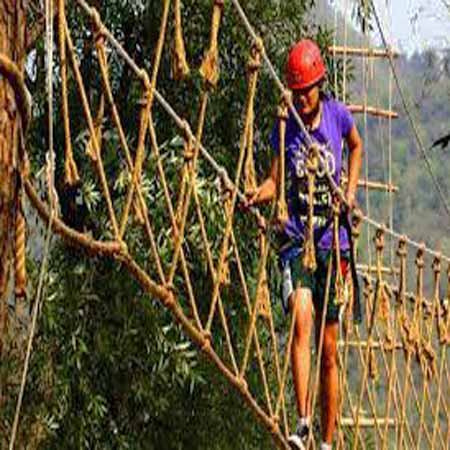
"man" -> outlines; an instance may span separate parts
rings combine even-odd
[[[310,397],[308,390],[310,375],[310,338],[313,321],[313,309],[316,325],[316,338],[319,334],[325,297],[328,263],[333,254],[332,194],[325,173],[317,173],[315,185],[314,212],[314,228],[317,268],[315,272],[308,270],[302,263],[307,225],[307,181],[305,137],[291,113],[286,122],[286,181],[289,187],[287,193],[289,217],[283,232],[285,243],[280,252],[280,261],[283,273],[283,300],[286,307],[297,314],[291,354],[293,377],[300,420],[296,431],[288,440],[294,448],[302,449],[309,431],[310,423]],[[328,167],[335,181],[339,185],[342,166],[342,142],[346,143],[349,151],[348,182],[345,195],[350,208],[355,205],[355,196],[362,159],[362,142],[352,116],[344,105],[320,91],[326,74],[326,69],[318,47],[313,41],[304,40],[299,42],[290,50],[286,67],[286,76],[289,87],[292,91],[294,105],[312,138],[324,148]],[[333,267],[324,331],[321,365],[320,393],[322,436],[321,450],[330,450],[337,417],[338,403],[338,382],[337,349],[339,308],[335,300],[335,287],[336,271]],[[279,173],[279,123],[276,123],[271,136],[271,143],[275,152],[270,175],[248,200],[248,206],[271,201],[276,197]],[[344,269],[349,259],[349,235],[342,226],[339,235],[340,251]]]

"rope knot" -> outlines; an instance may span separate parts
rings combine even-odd
[[[253,50],[259,54],[262,55],[265,53],[264,43],[262,38],[258,36],[254,41],[252,47]]]
[[[192,160],[194,156],[194,145],[191,139],[186,139],[184,144],[183,155],[185,162],[188,162]]]
[[[283,89],[281,97],[282,104],[283,103],[288,106],[292,104],[293,100],[291,99],[293,98],[292,91],[288,89]]]
[[[406,237],[407,236],[403,235],[399,238],[398,244],[397,255],[402,258],[405,258],[407,255],[407,246]]]
[[[434,258],[432,264],[432,269],[435,274],[435,276],[438,276],[441,272],[441,255],[439,252]]]
[[[332,204],[332,208],[333,214],[334,216],[338,216],[340,215],[341,207],[341,202],[338,196],[334,196]]]
[[[251,48],[249,60],[247,66],[247,68],[250,74],[251,74],[259,70],[261,66],[261,51],[262,41],[259,37],[258,40],[254,42]]]
[[[272,416],[270,420],[270,432],[274,435],[278,433],[279,431],[279,418],[276,416]]]
[[[353,209],[353,213],[351,221],[352,221],[352,226],[351,230],[352,232],[352,236],[355,241],[359,238],[361,232],[360,227],[362,222],[362,218],[360,214],[360,213]]]
[[[104,39],[105,35],[105,32],[103,24],[101,20],[101,17],[98,11],[95,7],[92,7],[90,11],[90,17],[92,22],[92,26],[94,30],[94,39],[95,41]]]
[[[206,353],[210,352],[211,348],[211,335],[210,333],[205,331],[203,334],[203,341],[201,345],[201,351],[205,352]]]
[[[385,235],[385,231],[384,227],[381,227],[376,230],[375,238],[374,238],[376,250],[379,252],[382,252],[384,248],[385,244],[385,241],[384,237]]]
[[[308,150],[308,157],[306,163],[306,167],[310,175],[316,176],[315,175],[319,168],[319,160],[318,156],[319,148],[317,144],[313,143]]]
[[[241,376],[238,380],[238,382],[241,388],[244,392],[247,392],[248,390],[248,386],[247,382],[243,376]]]
[[[175,297],[172,288],[171,288],[164,302],[166,306],[168,309],[172,309],[174,307],[175,303]]]
[[[147,72],[143,67],[139,72],[139,77],[141,80],[145,89],[148,91],[152,90],[151,89],[151,84],[149,76]]]
[[[247,64],[247,69],[250,74],[252,74],[259,70],[261,66],[261,61],[259,57],[257,56],[251,56]]]
[[[278,106],[277,111],[277,116],[280,121],[286,121],[288,118],[288,109],[286,104],[283,99],[283,102]]]
[[[415,263],[418,269],[421,270],[424,268],[424,261],[425,245],[422,243],[417,251],[416,257],[415,259]]]

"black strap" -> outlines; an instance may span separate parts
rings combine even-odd
[[[349,217],[347,211],[342,211],[339,219],[347,233],[350,245],[350,264],[352,277],[353,287],[353,320],[357,323],[361,323],[362,318],[359,281],[356,266],[356,254],[352,232],[352,229],[350,224]]]

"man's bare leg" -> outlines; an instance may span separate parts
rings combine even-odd
[[[338,322],[331,322],[325,324],[321,364],[321,389],[320,393],[321,403],[321,417],[322,439],[324,443],[331,445],[333,438],[333,434],[335,430],[338,409],[339,389],[337,354],[337,343],[339,328]],[[317,336],[317,342],[319,342],[320,330],[320,321],[316,324]]]
[[[309,416],[309,402],[308,387],[310,372],[311,351],[310,348],[310,339],[312,327],[312,301],[311,290],[298,287],[292,295],[290,301],[290,306],[293,314],[295,308],[296,318],[291,353],[293,376],[294,385],[296,394],[298,412],[300,417],[304,418]]]

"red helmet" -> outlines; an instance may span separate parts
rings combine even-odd
[[[304,40],[300,41],[292,47],[289,53],[285,70],[287,82],[290,89],[302,89],[310,87],[321,80],[326,75],[326,68],[323,60],[321,56],[320,50],[316,43],[311,40]]]

